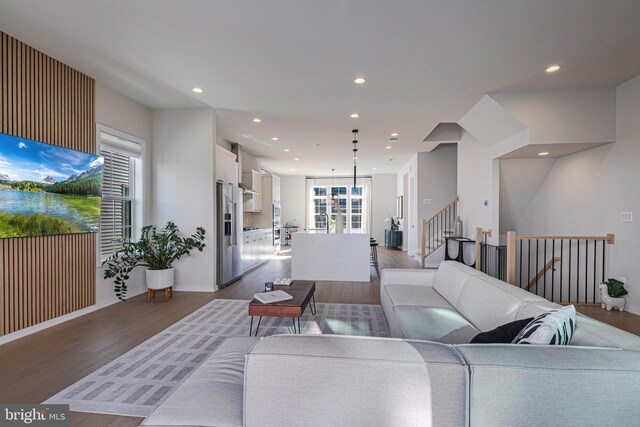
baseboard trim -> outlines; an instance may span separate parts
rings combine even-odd
[[[0,337],[0,345],[5,344],[57,325],[101,309],[121,301],[115,297],[114,298],[92,306],[84,308],[50,320],[20,330]],[[146,292],[146,288],[128,295],[127,298],[129,298]]]

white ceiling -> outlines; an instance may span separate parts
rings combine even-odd
[[[9,34],[90,75],[102,83],[152,108],[180,108],[207,104],[217,109],[219,136],[242,144],[249,152],[264,157],[263,166],[283,174],[329,175],[333,167],[337,174],[349,174],[352,163],[351,129],[360,128],[358,169],[364,173],[395,173],[415,152],[424,150],[423,138],[440,122],[456,122],[483,94],[496,91],[615,86],[640,73],[640,0],[401,0],[272,0],[268,1],[160,0],[0,0],[0,30]],[[548,76],[543,70],[552,63],[564,64],[561,72]],[[389,151],[385,147],[392,132],[400,132],[399,139]],[[360,87],[352,83],[355,76],[365,76],[368,82]],[[194,85],[204,88],[204,95],[193,95],[190,90]],[[348,117],[354,111],[361,115],[357,121]],[[257,116],[264,120],[258,125],[250,120]]]

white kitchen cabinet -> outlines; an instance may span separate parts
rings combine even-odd
[[[216,180],[220,182],[238,185],[238,164],[236,161],[236,155],[220,146],[216,145]]]
[[[273,204],[276,202],[280,202],[280,177],[270,174],[262,174],[262,203],[261,214],[253,216],[253,224],[258,227],[265,228],[271,228],[273,225]]]
[[[243,271],[246,271],[259,265],[271,259],[275,253],[273,242],[273,234],[272,230],[264,229],[259,229],[257,230],[247,231],[243,233],[243,246],[242,251]]]

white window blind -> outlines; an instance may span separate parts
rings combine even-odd
[[[102,144],[101,154],[104,158],[103,182],[100,221],[101,236],[100,241],[100,256],[104,258],[121,249],[123,242],[131,238],[132,230],[132,219],[134,163],[134,158],[107,144]]]

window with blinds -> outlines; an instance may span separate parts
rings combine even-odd
[[[132,237],[132,204],[134,195],[132,191],[134,175],[134,158],[103,145],[101,149],[101,154],[104,158],[102,197],[100,219],[101,236],[100,241],[100,257],[104,258],[122,249],[122,243]]]

